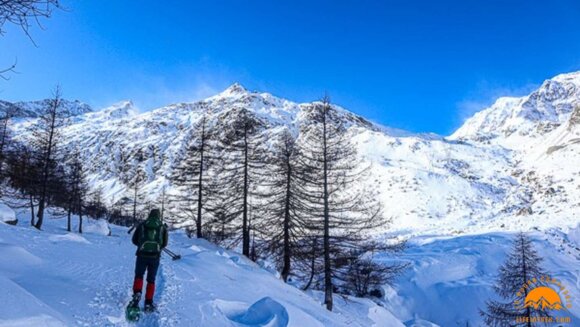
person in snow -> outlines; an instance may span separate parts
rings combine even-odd
[[[133,244],[137,246],[134,282],[133,285],[133,305],[137,307],[141,297],[143,285],[143,276],[147,270],[147,283],[145,297],[145,311],[154,311],[155,307],[153,303],[153,298],[155,290],[155,280],[160,261],[161,252],[168,245],[168,234],[166,226],[162,223],[159,209],[153,209],[146,220],[138,225],[133,235],[132,240]]]

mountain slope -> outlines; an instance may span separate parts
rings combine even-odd
[[[526,97],[515,99],[501,99],[491,107],[477,114],[449,138],[408,133],[383,127],[337,106],[333,107],[343,118],[364,162],[371,165],[371,179],[360,182],[369,187],[378,187],[380,199],[384,206],[386,215],[392,219],[391,231],[408,234],[441,233],[445,234],[478,232],[501,229],[514,230],[560,226],[574,226],[578,221],[575,211],[580,199],[580,192],[575,182],[579,172],[574,165],[578,158],[578,138],[580,114],[574,110],[580,95],[580,72],[557,76]],[[83,160],[88,163],[91,186],[103,188],[106,201],[110,204],[130,195],[127,185],[131,172],[138,169],[146,174],[146,182],[142,189],[148,201],[157,201],[164,187],[172,189],[167,179],[183,156],[186,145],[195,134],[194,125],[204,113],[215,130],[221,132],[227,127],[240,109],[245,108],[257,116],[267,126],[264,132],[271,141],[285,127],[296,135],[304,117],[303,112],[313,103],[295,103],[269,94],[248,91],[237,83],[219,94],[199,102],[174,104],[139,114],[130,102],[123,102],[102,110],[75,116],[64,131],[68,152],[77,147]],[[14,128],[17,138],[26,139],[30,122],[17,122]],[[387,231],[386,226],[376,232]]]
[[[518,98],[504,97],[499,99],[489,108],[477,113],[466,121],[450,138],[493,143],[515,149],[527,149],[533,146],[533,143],[567,122],[576,106],[580,105],[580,72],[559,75],[546,81],[536,90],[529,95]]]
[[[526,216],[526,220],[535,221],[534,225],[541,225],[540,220],[546,220],[545,225],[552,224],[556,226],[573,226],[579,222],[580,218],[577,213],[580,206],[580,187],[578,183],[580,176],[580,170],[577,164],[580,160],[580,72],[559,75],[546,81],[536,90],[527,96],[519,98],[502,98],[489,108],[477,113],[451,136],[451,140],[467,142],[476,146],[489,149],[496,148],[506,149],[511,153],[512,161],[511,174],[517,181],[518,186],[512,190],[512,194],[520,194],[522,200],[518,213]],[[566,225],[565,220],[571,222]]]

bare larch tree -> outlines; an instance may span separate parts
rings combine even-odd
[[[210,126],[206,115],[203,113],[199,120],[192,127],[192,133],[188,136],[189,141],[183,154],[183,159],[178,162],[170,177],[172,183],[177,191],[170,198],[172,206],[177,206],[174,215],[182,220],[194,220],[197,238],[204,238],[203,227],[204,223],[203,216],[207,212],[205,205],[210,199],[212,182],[209,171],[216,160],[213,154],[214,140],[215,138]]]
[[[304,188],[309,191],[307,208],[310,213],[308,228],[313,235],[322,239],[322,248],[324,277],[325,305],[328,310],[332,310],[334,285],[332,280],[339,277],[338,272],[348,266],[356,258],[351,254],[365,242],[364,233],[384,223],[382,208],[370,188],[363,188],[361,182],[366,176],[368,170],[363,166],[351,141],[343,118],[338,111],[330,106],[330,100],[326,95],[321,102],[316,103],[306,112],[307,118],[306,123],[301,128],[300,145],[302,154],[300,157],[301,163],[311,175],[303,177]]]
[[[62,97],[60,87],[57,86],[51,99],[46,100],[45,105],[37,123],[33,126],[32,137],[33,150],[36,156],[36,161],[41,170],[41,174],[38,187],[39,189],[39,194],[37,218],[35,225],[36,229],[41,229],[43,222],[47,201],[49,197],[51,182],[53,179],[55,171],[58,165],[57,160],[59,146],[62,140],[61,129],[64,125],[66,120],[69,115],[67,111],[62,105]]]
[[[229,121],[219,147],[221,157],[219,170],[220,172],[218,197],[228,205],[226,210],[222,212],[224,221],[235,223],[241,222],[241,230],[242,254],[250,258],[250,236],[249,211],[252,186],[257,184],[265,168],[265,151],[262,147],[264,139],[261,133],[265,126],[263,122],[245,108],[238,108],[230,111],[220,118],[223,121]]]

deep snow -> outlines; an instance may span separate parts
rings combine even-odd
[[[182,255],[182,260],[174,261],[164,255],[158,277],[156,299],[160,313],[144,317],[136,326],[417,326],[477,326],[480,322],[478,311],[488,299],[495,297],[491,288],[498,268],[510,247],[513,233],[492,233],[451,237],[447,236],[421,236],[410,239],[408,249],[398,258],[413,264],[392,286],[384,286],[385,294],[380,306],[368,299],[335,297],[335,312],[329,313],[322,305],[323,293],[314,291],[304,292],[282,282],[275,272],[262,268],[233,251],[228,251],[202,240],[187,238],[183,232],[170,233],[170,249]],[[42,232],[29,226],[24,211],[18,227],[0,223],[0,300],[0,326],[131,326],[124,320],[124,307],[129,300],[133,275],[134,251],[127,228],[107,225],[104,221],[85,220],[85,234],[65,232],[66,219],[48,219]],[[575,319],[570,326],[576,326],[580,312],[577,301],[580,297],[580,226],[565,233],[558,229],[532,233],[535,246],[545,258],[545,267],[552,276],[561,280],[569,288],[574,302],[570,314]],[[390,256],[378,255],[379,260],[393,260]]]
[[[110,228],[102,222],[85,221],[85,234],[65,232],[66,219],[48,218],[41,232],[23,222],[14,227],[0,222],[0,326],[131,326],[124,319],[124,309],[130,298],[135,255],[126,227],[110,226],[111,236],[107,236]],[[404,326],[387,311],[369,300],[355,299],[346,301],[337,296],[335,312],[331,313],[325,310],[315,293],[310,295],[283,283],[274,273],[264,269],[235,252],[225,250],[203,240],[189,239],[183,232],[171,232],[169,247],[183,257],[177,262],[163,256],[157,280],[156,299],[160,313],[146,316],[136,326],[267,326],[271,327],[296,326]]]

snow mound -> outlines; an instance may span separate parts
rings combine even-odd
[[[111,233],[111,230],[107,221],[102,219],[96,220],[91,219],[87,221],[87,223],[83,228],[84,232],[87,233],[102,235],[107,236]]]
[[[405,321],[405,326],[408,327],[440,327],[440,326],[425,320],[419,319],[413,319],[406,322]]]
[[[0,321],[0,327],[28,327],[32,326],[55,327],[66,327],[66,325],[53,317],[46,315],[38,315],[40,316],[35,316],[21,319],[17,319]]]
[[[576,246],[576,248],[580,248],[580,224],[575,228],[570,229],[568,236],[569,240],[575,244]]]
[[[0,261],[0,271],[4,274],[10,276],[18,276],[24,271],[30,270],[33,267],[41,263],[42,260],[21,247],[10,244],[0,243],[0,258],[5,259]]]
[[[84,237],[77,234],[71,233],[67,233],[69,234],[59,235],[52,235],[48,238],[53,242],[57,242],[66,241],[77,242],[81,243],[90,244],[90,242],[85,238]]]
[[[411,263],[411,267],[386,293],[386,309],[396,314],[397,318],[406,322],[406,326],[476,326],[483,325],[478,309],[484,309],[486,301],[498,298],[492,287],[496,282],[499,267],[504,261],[511,248],[515,233],[488,233],[477,235],[468,235],[457,237],[420,237],[409,242],[408,248],[399,258]],[[543,266],[550,276],[559,280],[567,287],[573,300],[580,298],[580,290],[577,286],[580,279],[580,271],[577,267],[580,259],[580,250],[568,241],[567,234],[558,229],[542,232],[538,231],[530,234],[534,247],[544,259]],[[574,322],[580,317],[580,310],[575,305],[568,311]],[[385,256],[385,260],[389,261],[389,256]]]
[[[244,326],[257,326],[280,327],[284,327],[288,325],[289,319],[288,313],[284,306],[269,297],[265,297],[253,304],[248,308],[244,305],[240,305],[240,303],[234,303],[223,301],[219,301],[216,303],[222,312],[231,320]]]
[[[0,221],[3,222],[15,221],[16,220],[16,216],[14,210],[13,210],[2,202],[0,202]]]
[[[0,326],[4,327],[25,326],[45,326],[56,327],[67,326],[63,323],[61,315],[49,306],[12,280],[0,276],[0,288],[2,291],[0,298],[2,304],[0,307]]]

